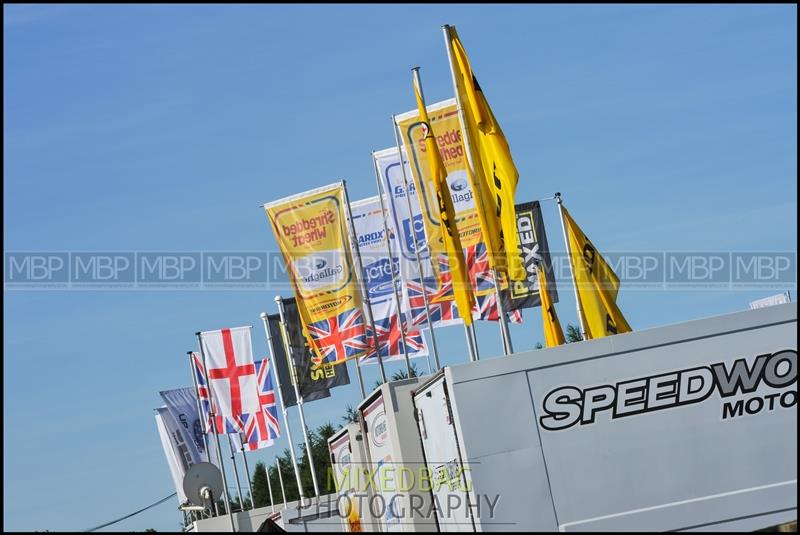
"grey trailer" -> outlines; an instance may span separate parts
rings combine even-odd
[[[337,506],[342,524],[342,531],[347,532],[380,531],[381,522],[371,513],[370,505],[374,499],[373,488],[363,476],[365,470],[369,470],[370,466],[361,425],[357,423],[349,423],[328,439],[328,446],[331,459],[332,474],[338,495]]]
[[[429,471],[440,475],[432,491],[440,531],[503,531],[754,530],[797,519],[797,305],[790,303],[603,338],[445,368],[413,392],[420,437]]]
[[[418,434],[411,394],[420,383],[419,377],[382,384],[365,399],[358,408],[371,468],[369,476],[375,495],[370,505],[373,514],[379,518],[382,531],[397,532],[436,531],[436,522],[433,512],[430,489],[419,486],[419,472],[425,469],[421,445]]]

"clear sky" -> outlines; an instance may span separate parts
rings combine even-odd
[[[787,251],[797,253],[797,6],[353,6],[11,6],[4,6],[4,251],[275,251],[275,243],[260,203],[347,178],[352,200],[376,194],[369,151],[393,145],[389,115],[414,108],[410,68],[419,64],[429,103],[453,96],[440,25],[455,23],[493,109],[507,135],[521,175],[517,201],[547,197],[560,190],[572,214],[601,251]],[[82,530],[145,506],[174,491],[152,416],[159,390],[190,384],[185,352],[196,347],[195,331],[251,324],[256,355],[266,352],[258,312],[274,312],[273,290],[4,290],[4,514],[5,530]],[[796,288],[796,264],[790,285],[760,289],[623,288],[618,301],[632,326],[638,329],[746,309],[750,300]],[[308,424],[339,423],[345,404],[359,400],[354,374],[352,386],[337,389],[331,399],[308,405]],[[173,500],[114,527],[121,530],[177,529],[179,516]],[[445,363],[466,362],[463,330],[455,327],[438,331]],[[539,310],[525,311],[526,324],[511,327],[516,348],[529,348],[542,337]],[[495,324],[480,324],[480,354],[486,359],[502,352]],[[543,211],[553,250],[564,250],[554,204],[548,202]],[[562,285],[558,310],[563,323],[576,322],[571,288]],[[251,456],[270,462],[287,444],[282,438],[277,447]],[[366,381],[373,384],[378,372],[369,368]]]

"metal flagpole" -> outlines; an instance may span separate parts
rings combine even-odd
[[[479,360],[479,351],[476,331],[474,322],[473,324],[469,326],[470,335],[471,335],[473,342],[475,350],[475,361]]]
[[[223,495],[226,511],[228,515],[232,532],[236,531],[230,504],[229,491],[227,484],[227,480],[216,423],[216,416],[214,398],[210,380],[210,374],[208,371],[207,361],[203,347],[201,332],[196,332],[196,335],[205,372],[209,398],[209,412],[212,425],[212,430],[215,438],[219,467],[222,473],[224,490]]]
[[[229,445],[230,456],[233,466],[235,478],[236,480],[239,499],[239,503],[241,511],[244,511],[243,494],[237,467],[235,459],[235,455],[231,437],[231,435],[227,434],[228,441]]]
[[[470,149],[470,143],[463,115],[462,103],[460,99],[449,40],[449,25],[442,26],[456,101],[459,120],[462,132],[462,137],[468,164],[473,171],[473,177],[475,177],[475,167]],[[505,355],[513,354],[513,347],[510,334],[508,327],[508,322],[502,301],[499,277],[496,269],[492,268],[491,270],[493,277],[495,290],[497,298],[497,303],[501,336]],[[475,192],[474,198],[479,206],[478,209],[483,213],[481,197]]]
[[[270,501],[271,512],[274,512],[275,509],[274,504],[273,493],[271,483],[271,478],[269,474],[269,470],[270,469],[266,468],[268,489]]]
[[[285,509],[287,506],[287,501],[285,489],[283,480],[281,470],[280,462],[278,457],[276,457],[276,463],[279,480]],[[301,493],[301,504],[303,500],[302,490]]]
[[[470,331],[470,325],[463,321],[465,332],[467,338],[470,361],[475,361],[479,359],[476,351],[476,347],[472,333]],[[423,106],[426,106],[419,71],[419,67],[415,67],[411,69],[414,80]],[[464,318],[472,314],[472,310],[466,311],[459,310],[459,314]],[[453,281],[454,290],[457,283]],[[433,259],[431,254],[431,263],[433,263]],[[459,230],[454,229],[456,233]],[[431,125],[427,126],[432,129]],[[477,199],[477,195],[473,196]],[[466,278],[469,278],[468,273]],[[434,268],[434,274],[436,271]]]
[[[399,133],[399,128],[396,122],[396,116],[392,114],[391,118],[399,157],[405,195],[407,204],[408,214],[410,221],[410,231],[412,234],[414,250],[419,273],[429,332],[431,337],[431,344],[434,355],[434,359],[437,372],[441,367],[437,345],[431,318],[424,273],[419,250],[420,248],[413,222],[413,212],[410,197],[409,185],[406,173]],[[430,257],[432,265],[432,256],[428,248]],[[422,205],[420,202],[420,207],[422,210]]]
[[[251,509],[255,509],[254,501],[254,497],[252,483],[248,464],[241,433],[239,433],[239,440],[242,445],[241,453],[243,462],[245,469],[247,480],[250,497],[251,505]]]
[[[357,276],[360,287],[360,291],[366,304],[367,318],[372,328],[373,337],[373,345],[379,365],[382,383],[386,383],[386,376],[382,358],[380,352],[378,339],[368,291],[364,277],[361,255],[356,232],[352,216],[352,212],[347,191],[346,181],[342,180],[345,202],[347,209],[351,238],[352,246],[355,252],[354,259],[357,264]],[[357,363],[360,358],[356,358]]]
[[[264,327],[271,360],[270,368],[274,378],[278,395],[281,405],[284,424],[286,431],[289,449],[295,475],[301,499],[305,497],[302,486],[300,473],[298,468],[287,410],[282,393],[282,388],[280,378],[276,365],[276,355],[268,322],[268,316],[265,311],[260,314]],[[287,367],[291,362],[289,360]]]
[[[275,300],[278,306],[281,323],[284,335],[284,347],[289,360],[293,386],[299,412],[302,430],[309,462],[315,494],[318,498],[320,496],[319,489],[311,447],[306,426],[302,396],[299,391],[298,383],[292,349],[289,339],[284,316],[284,308],[283,301],[281,296],[275,296]]]
[[[587,339],[583,313],[577,287],[577,280],[571,264],[572,253],[569,242],[563,212],[563,204],[560,192],[556,192],[555,195],[556,200],[559,209],[559,213],[566,250],[568,263],[573,281],[573,287],[579,323],[581,328],[581,334],[584,340]]]
[[[206,458],[209,463],[211,462],[208,439],[206,438],[209,431],[206,427],[207,422],[204,419],[201,407],[199,391],[196,374],[195,365],[193,359],[193,351],[186,351],[189,358],[190,370],[195,390],[198,416],[200,418],[203,431],[203,443],[205,448]]]
[[[392,282],[397,307],[396,314],[402,339],[402,345],[407,371],[408,378],[411,378],[411,367],[408,353],[406,333],[402,315],[402,305],[400,296],[397,285],[397,280],[389,236],[388,226],[386,222],[386,211],[384,203],[380,177],[380,172],[373,153],[372,157],[376,175],[376,182],[381,209],[384,232],[391,272]]]

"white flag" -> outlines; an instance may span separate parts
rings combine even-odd
[[[192,464],[200,462],[210,462],[217,464],[213,456],[207,457],[205,449],[204,428],[197,409],[197,397],[193,387],[187,387],[173,390],[161,391],[160,394],[171,416],[178,424],[184,440],[188,445],[192,460]]]
[[[432,269],[423,219],[422,211],[405,151],[402,152],[408,191],[406,191],[403,173],[397,148],[389,148],[373,153],[383,189],[387,195],[387,205],[389,230],[396,239],[400,273],[403,283],[401,300],[403,313],[410,314],[414,326],[427,327],[427,313],[422,294],[423,288],[415,251],[415,244],[420,247],[420,262],[424,276],[432,322],[434,326],[443,326],[462,323],[456,314],[452,301],[434,302],[437,285]]]
[[[409,357],[420,357],[428,354],[424,339],[420,331],[413,328],[406,314],[403,315],[403,323],[406,329],[404,340],[398,319],[397,294],[393,285],[393,273],[401,281],[398,271],[400,261],[396,254],[397,248],[392,246],[397,240],[390,235],[389,244],[385,235],[384,216],[379,197],[377,196],[351,203],[352,218],[363,266],[365,284],[371,303],[371,307],[378,338],[379,351],[384,362],[405,358],[405,350]],[[362,363],[378,363],[373,351],[362,359]],[[398,286],[397,293],[402,290]]]
[[[206,362],[206,375],[212,397],[215,413],[235,426],[236,431],[245,432],[243,415],[260,411],[256,370],[252,350],[250,326],[199,333]]]
[[[186,502],[187,498],[183,490],[183,479],[191,463],[191,457],[177,425],[166,407],[162,407],[157,409],[155,416],[157,427],[165,455],[180,503],[182,504]]]

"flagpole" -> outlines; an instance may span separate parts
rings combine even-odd
[[[464,319],[469,316],[471,319],[472,310],[463,311],[459,309],[459,314],[462,318],[467,339],[470,361],[477,361],[478,357],[472,334],[470,331],[470,327]],[[413,78],[423,106],[426,106],[419,71],[419,67],[412,67],[412,72]],[[453,280],[453,288],[455,292],[455,287],[458,282]],[[467,283],[472,284],[469,280],[469,273],[467,273]],[[433,265],[433,258],[431,254],[431,262]],[[427,126],[432,130],[432,125]],[[458,228],[453,230],[458,233]],[[479,198],[476,194],[475,199]],[[436,272],[435,267],[434,268],[434,273]],[[449,195],[449,189],[447,193]]]
[[[284,508],[288,507],[287,506],[287,501],[285,489],[281,471],[281,465],[280,467],[279,457],[276,456],[276,463],[279,480],[282,493],[282,496],[284,504]],[[302,505],[303,498],[302,489],[301,492],[301,503]],[[299,487],[301,489],[303,488]]]
[[[230,504],[229,493],[227,482],[226,471],[224,465],[219,438],[216,425],[216,417],[214,399],[209,370],[208,371],[207,361],[202,342],[202,334],[198,331],[196,334],[205,372],[208,391],[209,403],[209,412],[212,425],[212,429],[216,443],[217,455],[220,469],[222,474],[224,486],[224,491],[223,495],[225,507],[228,514],[232,533],[236,531]]]
[[[468,164],[473,171],[473,177],[477,178],[470,148],[470,144],[464,119],[462,105],[458,89],[453,60],[452,53],[449,41],[449,25],[442,26],[451,74],[457,106],[458,116],[462,132],[462,137]],[[508,323],[503,304],[498,273],[495,268],[491,268],[496,296],[501,334],[502,341],[505,355],[513,354],[513,348]],[[482,207],[482,200],[477,192],[473,192],[476,203],[480,205],[478,209],[484,214]],[[490,256],[496,252],[489,251]]]
[[[209,445],[207,435],[209,431],[206,426],[207,422],[204,421],[203,414],[201,407],[199,391],[196,374],[195,365],[193,359],[193,351],[186,351],[189,358],[190,370],[195,390],[198,415],[200,419],[203,430],[203,444],[204,444],[207,462],[211,463]],[[210,389],[209,394],[210,396]]]
[[[315,494],[318,498],[320,496],[315,467],[306,425],[302,397],[299,391],[292,348],[288,338],[284,314],[284,308],[282,296],[275,296],[275,300],[278,306],[280,318],[284,335],[284,345],[286,353],[289,359],[291,376],[293,380],[293,386],[299,412],[302,430],[309,462]]]
[[[243,495],[242,492],[241,484],[235,459],[235,455],[233,446],[231,436],[230,434],[226,434],[228,440],[230,455],[231,460],[233,465],[234,473],[236,481],[241,511],[244,511]]]
[[[410,192],[408,179],[406,174],[399,132],[399,128],[396,122],[396,115],[391,116],[400,165],[410,224],[409,229],[412,235],[415,255],[418,268],[428,327],[431,339],[431,344],[437,372],[441,367],[437,345],[431,318],[424,273],[419,250],[419,243],[413,223],[413,212],[410,197]],[[420,204],[420,210],[422,210],[422,204]],[[428,247],[430,257],[431,257],[430,250]]]
[[[275,508],[274,505],[274,501],[272,488],[271,483],[271,478],[269,474],[269,468],[265,467],[266,472],[267,476],[267,482],[270,501],[271,512],[274,512]],[[254,503],[254,499],[250,501],[252,502],[250,503]]]
[[[469,352],[470,362],[475,362],[479,360],[479,358],[476,349],[475,339],[473,338],[474,334],[471,330],[471,327],[464,323],[466,338]]]
[[[372,328],[373,345],[379,365],[382,383],[386,383],[386,376],[382,358],[380,354],[380,349],[373,315],[368,291],[364,277],[361,255],[356,232],[352,216],[352,212],[347,191],[346,181],[342,180],[345,202],[347,208],[351,237],[351,242],[355,251],[355,258],[357,265],[357,275],[360,285],[360,290],[366,305],[368,320]],[[356,358],[357,364],[360,359]]]
[[[579,323],[581,328],[581,334],[584,340],[587,340],[584,322],[584,317],[577,287],[577,280],[574,273],[571,262],[572,252],[569,243],[563,212],[563,203],[560,192],[556,192],[555,196],[559,209],[559,213],[566,250],[568,263],[573,281],[573,287]]]
[[[252,483],[248,464],[241,433],[239,433],[239,439],[242,446],[241,451],[242,458],[246,473],[251,503],[251,509],[255,509],[254,501],[254,497]]]
[[[407,371],[408,378],[412,378],[410,361],[408,353],[406,333],[402,315],[402,304],[397,285],[397,280],[389,236],[389,231],[386,219],[386,211],[384,203],[380,177],[380,173],[373,151],[372,158],[375,170],[376,184],[381,208],[385,239],[391,272],[392,282],[397,307],[396,314],[402,338],[402,345]],[[428,360],[429,369],[430,367],[430,361]],[[400,156],[401,161],[403,156]],[[402,160],[400,164],[402,167]]]
[[[264,327],[271,360],[270,369],[274,376],[278,397],[281,403],[284,426],[286,430],[288,445],[295,475],[301,499],[305,497],[302,486],[300,473],[298,468],[287,410],[282,393],[280,377],[277,370],[276,359],[277,359],[268,322],[268,316],[265,311],[260,314]],[[287,365],[291,362],[287,362]]]

